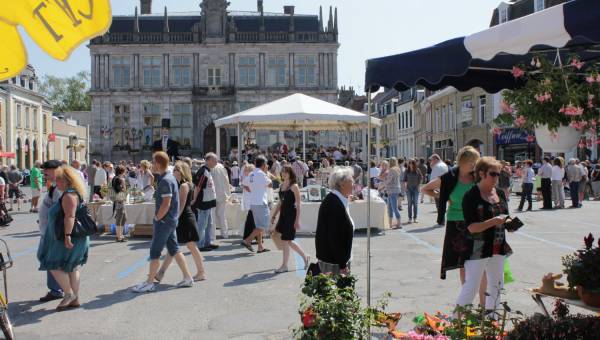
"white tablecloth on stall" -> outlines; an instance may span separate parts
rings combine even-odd
[[[148,225],[152,225],[155,212],[155,206],[154,202],[147,202],[149,203],[126,204],[125,209],[127,216],[127,224]],[[100,225],[109,225],[115,223],[115,219],[113,215],[113,210],[112,205],[102,205],[98,207],[96,214],[96,222]]]
[[[316,229],[319,209],[321,202],[302,202],[300,221],[300,228],[299,232],[304,233],[314,233]],[[239,230],[239,234],[243,234],[244,224],[246,218],[247,212],[241,210],[240,204],[228,202],[225,211],[227,221],[230,230]],[[367,201],[354,201],[349,204],[350,214],[357,229],[363,228],[367,227]],[[385,229],[386,203],[379,200],[371,202],[371,227],[374,228]]]

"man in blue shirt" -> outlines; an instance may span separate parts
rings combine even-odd
[[[193,286],[193,280],[186,263],[184,255],[179,250],[176,234],[176,229],[178,220],[179,200],[179,193],[177,181],[172,174],[167,172],[169,164],[169,156],[163,151],[157,152],[153,155],[153,164],[155,172],[159,174],[158,183],[156,193],[156,204],[155,215],[153,223],[153,236],[150,248],[150,263],[149,274],[147,280],[135,286],[132,290],[137,293],[150,292],[155,290],[155,280],[159,281],[163,277],[158,278],[157,275],[160,264],[160,258],[162,251],[166,246],[169,256],[174,257],[183,274],[184,278],[176,287],[189,287]]]

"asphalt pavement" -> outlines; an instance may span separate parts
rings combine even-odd
[[[291,257],[289,266],[292,271],[284,274],[274,274],[273,270],[280,265],[282,255],[268,239],[267,244],[272,251],[262,254],[252,254],[239,245],[239,235],[222,241],[219,250],[204,253],[208,279],[190,288],[177,289],[174,285],[182,278],[176,265],[172,266],[156,292],[145,294],[131,293],[131,287],[145,279],[148,268],[149,239],[133,239],[126,243],[115,243],[112,236],[100,236],[93,239],[88,263],[83,267],[79,309],[57,313],[55,308],[59,301],[40,303],[37,299],[45,294],[45,273],[38,271],[36,254],[39,237],[36,214],[16,214],[10,226],[0,229],[0,237],[8,242],[15,264],[8,273],[10,312],[18,339],[289,339],[292,335],[291,329],[301,324],[298,312],[300,289],[305,274],[302,260],[297,256]],[[388,309],[404,313],[399,328],[408,329],[412,324],[411,319],[420,312],[451,311],[459,291],[458,271],[450,271],[446,280],[438,279],[444,228],[435,228],[434,204],[420,204],[419,224],[405,225],[402,230],[387,231],[372,238],[372,267],[371,284],[373,301],[386,292],[393,293]],[[600,202],[585,202],[583,208],[554,211],[536,211],[516,214],[526,223],[521,231],[507,236],[514,253],[510,260],[516,282],[507,285],[505,299],[512,308],[527,314],[538,312],[537,307],[524,289],[538,285],[546,272],[561,272],[561,256],[572,252],[582,244],[583,236],[591,232],[600,238],[599,217]],[[366,237],[363,232],[355,235],[353,272],[358,278],[358,291],[366,297]],[[314,259],[314,237],[302,236],[296,240]],[[193,271],[193,260],[187,255],[188,264]],[[516,207],[516,197],[512,197],[511,206]],[[406,206],[401,216],[406,220]]]

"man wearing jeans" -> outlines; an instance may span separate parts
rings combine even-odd
[[[198,242],[198,248],[202,251],[209,251],[217,248],[218,246],[211,244],[211,240],[213,240],[215,236],[213,231],[211,214],[216,206],[216,194],[215,187],[212,175],[208,166],[208,159],[207,163],[198,170],[193,180],[195,187],[193,198],[191,203],[193,208],[197,209],[197,229],[200,240]]]
[[[572,205],[570,208],[580,208],[581,206],[579,200],[579,186],[583,175],[580,167],[576,164],[577,160],[575,159],[570,159],[569,164],[566,170],[568,182],[569,182],[570,194]]]
[[[270,250],[264,248],[262,240],[262,235],[269,230],[269,217],[270,213],[268,205],[267,189],[273,185],[267,174],[268,167],[266,158],[261,155],[256,158],[255,163],[255,170],[248,176],[244,177],[242,185],[244,189],[248,193],[249,202],[256,227],[249,236],[242,241],[241,245],[247,248],[249,251],[254,252],[250,242],[258,236],[258,253],[262,253]]]
[[[532,211],[532,195],[535,179],[535,173],[532,167],[533,163],[531,160],[527,160],[524,162],[524,166],[522,178],[523,182],[522,183],[522,190],[520,203],[517,211],[522,211],[524,205],[526,199],[528,203],[528,207],[527,211]]]
[[[42,164],[41,167],[45,180],[50,182],[51,184],[39,207],[39,226],[41,238],[40,240],[40,244],[44,242],[45,232],[48,224],[49,210],[60,199],[61,193],[55,186],[55,170],[62,165],[58,160],[49,160]],[[62,299],[64,294],[62,290],[52,274],[47,270],[47,287],[49,290],[47,294],[39,299],[42,302],[46,302],[58,299]],[[38,249],[42,249],[41,245]]]
[[[178,244],[175,230],[178,222],[179,204],[179,192],[177,182],[173,174],[167,171],[169,164],[169,156],[164,152],[160,151],[155,153],[153,156],[154,171],[159,174],[156,196],[155,213],[153,224],[153,235],[150,247],[150,263],[149,274],[147,280],[135,286],[132,290],[137,293],[151,292],[155,290],[155,285],[154,281],[159,269],[162,250],[166,247],[170,256],[174,257],[183,274],[183,280],[178,283],[176,287],[189,287],[193,286],[193,279],[189,271],[183,254],[179,250]]]

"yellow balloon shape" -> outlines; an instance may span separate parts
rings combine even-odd
[[[0,80],[8,79],[17,75],[26,66],[27,60],[26,52],[16,27],[9,24],[1,20],[0,21]]]
[[[109,0],[14,0],[0,2],[0,19],[13,26],[21,25],[38,45],[49,55],[59,60],[66,60],[74,49],[86,40],[102,34],[107,31],[111,23],[112,17]],[[2,50],[0,64],[12,65],[18,63],[15,61],[4,60],[8,57],[14,57]],[[18,45],[5,45],[11,50],[22,44],[17,33]],[[21,56],[24,60],[21,64],[26,65],[26,59],[24,51]],[[1,73],[0,79],[6,79]]]

